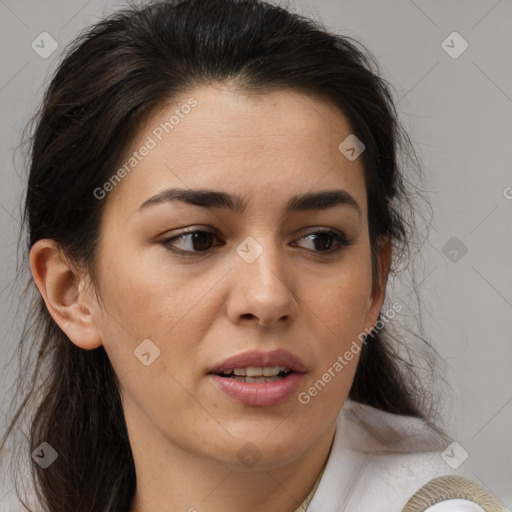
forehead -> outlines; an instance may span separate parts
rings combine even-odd
[[[149,120],[146,127],[146,133],[152,126],[154,132],[169,119],[174,110],[179,110],[193,98],[198,103],[189,113],[180,118],[171,131],[175,145],[185,143],[191,147],[204,147],[215,153],[216,146],[222,149],[231,147],[247,151],[263,149],[262,145],[281,152],[299,151],[303,155],[314,155],[318,158],[320,152],[328,148],[337,150],[339,136],[351,133],[349,122],[339,109],[327,102],[289,90],[273,91],[258,95],[219,85],[192,90],[189,94],[174,100],[172,105],[159,109]],[[193,141],[188,137],[192,132],[197,136]],[[304,146],[305,141],[315,142]],[[167,131],[161,138],[166,139]]]
[[[122,195],[124,205],[133,209],[147,197],[168,186],[217,188],[224,190],[233,186],[240,195],[262,192],[280,191],[289,195],[316,188],[344,187],[359,190],[361,206],[364,212],[365,203],[361,193],[364,188],[364,175],[361,157],[351,162],[340,152],[339,146],[352,132],[349,122],[339,109],[327,102],[289,90],[274,91],[256,95],[220,85],[198,88],[174,98],[172,102],[157,109],[144,124],[121,165],[127,163],[131,156],[130,170],[110,194],[112,200]],[[135,160],[133,152],[144,153]],[[151,149],[141,151],[144,146]]]

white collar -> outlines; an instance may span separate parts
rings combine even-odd
[[[396,415],[347,399],[338,416],[336,430],[331,451],[318,487],[306,512],[396,512],[402,510],[410,497],[421,487],[434,477],[449,474],[464,474],[448,465],[440,455],[449,444],[420,419]]]

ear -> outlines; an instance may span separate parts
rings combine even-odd
[[[380,241],[379,246],[377,259],[378,261],[378,287],[371,291],[368,301],[368,310],[364,327],[367,331],[367,332],[373,329],[378,320],[385,299],[387,282],[391,266],[392,248],[389,238],[385,238]]]
[[[30,249],[30,267],[37,287],[45,302],[47,308],[52,317],[62,330],[74,344],[81,348],[88,350],[96,348],[102,344],[101,336],[95,324],[90,303],[90,299],[83,290],[83,285],[77,273],[68,262],[55,241],[48,239],[40,239]]]

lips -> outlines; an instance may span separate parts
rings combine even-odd
[[[305,373],[305,366],[299,357],[284,349],[277,349],[272,351],[266,352],[259,350],[248,351],[241,354],[230,357],[210,369],[208,373],[220,375],[225,371],[232,370],[235,368],[260,367],[269,367],[282,366],[288,368],[293,372],[300,373]]]

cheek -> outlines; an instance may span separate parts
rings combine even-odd
[[[209,318],[216,307],[214,303],[216,295],[213,285],[222,278],[223,271],[209,273],[203,278],[186,273],[138,256],[135,250],[133,257],[119,258],[114,266],[108,267],[109,258],[106,254],[102,265],[101,284],[105,305],[99,312],[101,319],[101,329],[105,348],[117,373],[121,375],[133,370],[137,373],[141,370],[139,361],[134,357],[134,353],[145,339],[149,339],[161,352],[154,366],[165,372],[164,368],[181,379],[187,369],[182,361],[195,361],[201,340],[205,337],[210,326]],[[148,386],[155,386],[155,382],[148,382]],[[157,368],[151,367],[151,373],[155,372]],[[168,353],[172,347],[172,356]]]
[[[129,248],[124,242],[125,250],[115,254],[111,247],[116,244],[112,241],[104,251],[99,260],[101,290],[104,298],[105,305],[109,313],[104,319],[107,324],[117,321],[120,327],[136,338],[147,335],[164,320],[167,326],[172,322],[173,318],[180,315],[180,309],[184,307],[185,297],[182,280],[177,273],[165,273],[160,265],[148,258],[143,258],[142,253],[135,248]]]
[[[136,407],[147,412],[149,417],[157,417],[163,413],[162,404],[174,404],[179,408],[192,410],[196,402],[187,391],[189,367],[183,363],[193,361],[197,344],[191,332],[191,323],[187,315],[194,316],[194,306],[201,291],[189,281],[189,287],[185,290],[182,276],[173,281],[158,267],[130,264],[130,257],[125,260],[119,259],[114,266],[103,265],[101,288],[105,305],[100,307],[101,327],[105,349],[113,367],[120,380],[122,392],[130,408]],[[179,418],[170,419],[166,414],[166,422],[172,426],[174,419],[179,424]],[[144,362],[143,353],[149,353],[148,359]]]
[[[315,379],[321,378],[322,374],[330,369],[338,376],[333,380],[334,384],[329,386],[332,391],[332,397],[340,397],[339,392],[350,386],[358,362],[364,325],[369,307],[371,303],[371,289],[372,281],[370,260],[367,254],[354,254],[353,257],[345,259],[332,273],[332,278],[328,280],[309,280],[309,284],[303,288],[307,290],[304,313],[314,325],[312,332],[316,334],[316,341],[310,345],[315,347],[315,355],[321,365],[315,373]],[[348,357],[342,362],[343,370],[338,373],[333,366],[338,360],[338,356],[343,357],[346,353]],[[323,395],[326,399],[330,392]],[[330,379],[328,374],[325,379]]]
[[[361,264],[362,259],[353,258],[353,261],[345,261],[337,268],[332,270],[332,278],[319,280],[315,284],[311,281],[306,295],[314,306],[314,309],[328,325],[332,326],[332,332],[346,332],[355,326],[359,329],[365,317],[369,304],[371,294],[372,280],[370,265]]]

